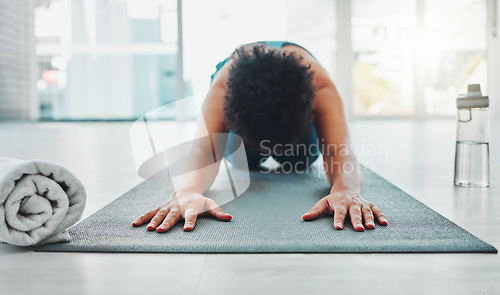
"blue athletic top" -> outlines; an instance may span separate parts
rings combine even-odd
[[[245,45],[256,44],[263,44],[271,48],[275,48],[280,49],[285,46],[289,45],[293,45],[301,48],[307,51],[308,50],[299,45],[291,42],[283,41],[260,41],[258,42],[250,43]],[[231,57],[232,55],[228,57],[223,61],[219,62],[216,66],[216,71],[211,76],[211,80],[212,82],[214,77],[217,73],[225,64]]]

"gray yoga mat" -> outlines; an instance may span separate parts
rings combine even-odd
[[[334,230],[332,216],[324,216],[314,221],[303,222],[300,217],[328,192],[328,184],[324,176],[313,169],[307,173],[293,174],[251,172],[251,186],[243,195],[223,205],[223,209],[234,216],[232,222],[222,222],[209,217],[200,217],[193,232],[184,232],[180,223],[167,233],[148,232],[145,225],[137,228],[131,227],[131,222],[148,210],[160,204],[171,194],[172,186],[165,176],[155,180],[147,180],[91,216],[72,227],[69,231],[73,238],[71,242],[44,246],[35,250],[39,251],[78,252],[179,252],[202,253],[248,253],[361,252],[365,253],[398,252],[475,252],[497,253],[497,250],[418,201],[373,172],[365,169],[363,179],[363,196],[377,205],[386,213],[389,225],[385,227],[377,225],[375,229],[357,233],[347,221],[344,230]],[[216,182],[208,195],[232,194],[229,190],[219,189]]]

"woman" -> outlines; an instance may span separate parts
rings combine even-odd
[[[334,215],[334,229],[343,229],[345,220],[348,215],[355,230],[374,229],[376,219],[380,225],[387,225],[386,218],[379,208],[361,197],[361,175],[356,157],[352,151],[341,100],[334,84],[327,73],[309,52],[299,45],[287,42],[269,41],[243,45],[224,61],[218,64],[216,73],[212,77],[212,83],[202,108],[202,112],[209,134],[230,132],[239,135],[243,140],[250,169],[257,169],[270,155],[283,166],[288,164],[295,169],[306,169],[322,152],[326,176],[331,186],[330,193],[319,201],[301,218],[306,221],[313,220],[322,214]],[[198,214],[208,213],[222,221],[229,221],[233,217],[226,213],[212,200],[203,196],[203,192],[208,189],[216,177],[219,168],[201,169],[182,180],[168,201],[138,218],[132,225],[136,227],[148,222],[147,230],[165,233],[184,218],[184,231],[193,231]],[[213,142],[199,145],[191,152],[191,158],[200,163],[213,156]]]

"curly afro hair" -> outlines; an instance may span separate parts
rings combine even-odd
[[[282,53],[279,49],[273,49],[263,45],[255,45],[249,49],[241,48],[236,50],[233,56],[234,61],[229,73],[229,78],[227,84],[228,88],[225,98],[225,117],[231,130],[243,138],[246,150],[257,151],[261,142],[268,139],[272,145],[279,144],[296,143],[310,133],[310,125],[312,121],[312,109],[315,92],[313,81],[314,72],[310,71],[310,66],[305,66],[300,63],[301,58],[297,57],[293,53],[289,54]]]

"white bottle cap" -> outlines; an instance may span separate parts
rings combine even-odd
[[[481,91],[480,84],[468,84],[468,92],[464,95],[460,95],[457,99],[457,108],[484,108],[489,107],[489,100],[488,96],[483,96]]]

